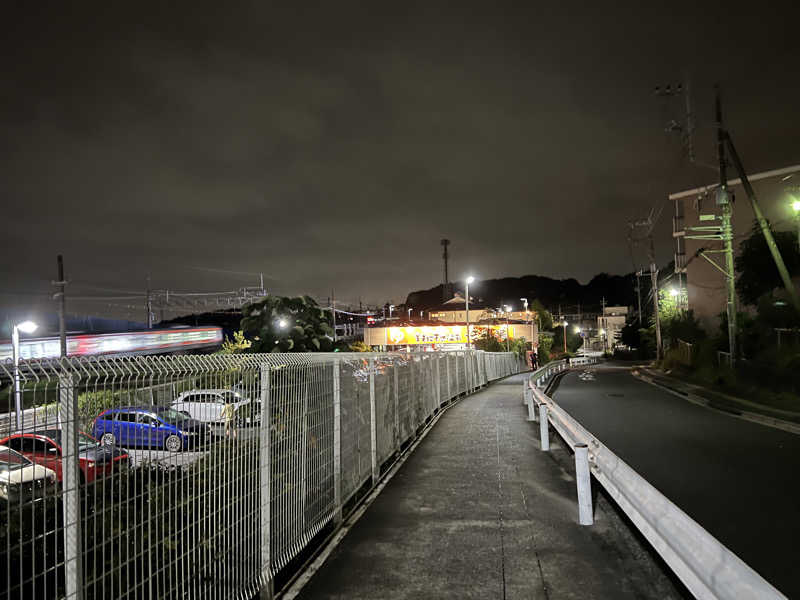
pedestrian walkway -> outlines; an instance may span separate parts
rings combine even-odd
[[[522,403],[522,375],[507,379],[463,400],[446,412],[300,593],[300,598],[367,599],[432,598],[520,598],[549,599],[572,598],[679,598],[671,583],[611,508],[602,504],[596,512],[596,524],[590,527],[578,526],[575,484],[568,452],[557,443],[550,454],[539,451],[538,424],[526,422],[527,411]]]

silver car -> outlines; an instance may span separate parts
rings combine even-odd
[[[254,411],[256,405],[236,391],[225,389],[204,389],[200,390],[193,390],[181,393],[176,400],[172,402],[171,407],[175,410],[186,413],[198,421],[220,425],[224,424],[223,410],[227,404],[233,405],[236,416],[236,426],[243,426],[255,424],[259,421],[258,413]]]

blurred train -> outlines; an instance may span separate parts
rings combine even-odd
[[[67,356],[136,355],[167,353],[191,350],[214,350],[223,343],[223,330],[219,327],[191,327],[192,328],[156,329],[131,332],[96,334],[79,334],[67,336]],[[20,356],[24,359],[58,358],[60,354],[60,342],[58,337],[26,338],[20,341]],[[10,341],[0,342],[0,360],[12,359],[12,345]]]

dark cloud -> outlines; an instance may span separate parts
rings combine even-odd
[[[588,280],[596,271],[622,272],[632,269],[625,237],[627,220],[642,216],[668,193],[713,180],[715,173],[687,165],[677,140],[662,132],[667,120],[680,115],[680,104],[654,97],[651,89],[691,71],[700,126],[696,140],[701,157],[712,163],[711,85],[718,80],[724,85],[727,117],[747,167],[756,171],[800,162],[796,30],[797,7],[772,5],[736,14],[729,4],[674,4],[657,13],[637,3],[587,6],[564,4],[546,9],[530,3],[473,11],[460,2],[445,9],[424,4],[387,11],[372,4],[332,4],[294,10],[272,3],[212,3],[104,5],[17,2],[10,12],[0,49],[5,91],[0,98],[0,120],[6,141],[0,155],[0,192],[4,201],[4,293],[47,289],[57,252],[65,255],[70,275],[100,286],[141,289],[149,271],[155,286],[194,290],[227,288],[248,283],[243,277],[189,269],[187,265],[268,274],[276,292],[304,292],[377,302],[403,300],[407,291],[436,284],[441,276],[439,238],[451,238],[454,276],[470,271],[487,278],[531,273]],[[668,217],[659,226],[658,254],[665,263],[671,255]],[[0,303],[17,304],[19,296],[5,296]]]

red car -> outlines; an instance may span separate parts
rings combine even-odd
[[[62,463],[61,430],[55,429],[13,434],[0,441],[0,445],[5,445],[23,455],[35,463],[53,470],[58,481],[62,482]],[[126,453],[116,448],[101,445],[99,441],[80,431],[78,437],[78,448],[81,483],[90,483],[121,468],[128,466],[129,458]]]

